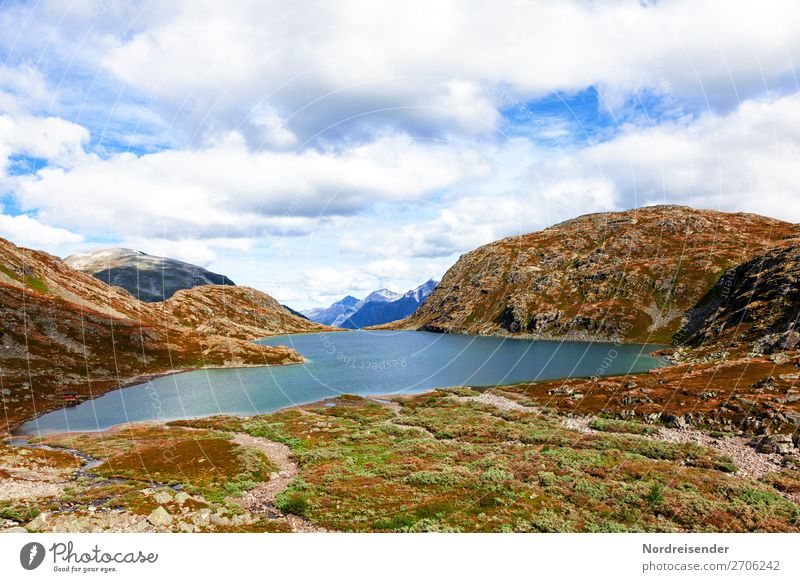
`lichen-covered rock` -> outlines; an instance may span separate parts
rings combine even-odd
[[[171,525],[173,521],[173,518],[167,511],[163,506],[159,506],[148,515],[147,520],[150,523],[155,526],[160,526],[167,527]]]

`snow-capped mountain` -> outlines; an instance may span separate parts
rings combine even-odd
[[[403,297],[403,294],[394,292],[386,288],[371,292],[361,303],[359,308],[367,303],[374,302],[390,302],[395,301]]]
[[[357,329],[390,322],[402,319],[412,314],[432,291],[436,285],[435,281],[431,280],[404,294],[394,294],[397,299],[382,301],[367,301],[354,313],[341,323],[340,327],[351,329]]]
[[[362,300],[348,296],[326,308],[320,308],[310,309],[302,312],[306,317],[318,323],[351,329],[355,329],[385,323],[406,317],[415,311],[436,286],[436,282],[431,280],[403,294],[386,289],[382,289],[372,292]]]
[[[338,327],[351,315],[356,312],[364,302],[352,296],[349,295],[325,308],[315,308],[302,311],[302,315],[315,322]]]

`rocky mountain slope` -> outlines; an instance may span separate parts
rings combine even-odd
[[[322,331],[329,328],[292,313],[271,296],[250,287],[214,285],[206,285],[176,292],[171,298],[160,304],[155,304],[177,319],[179,324],[206,334],[223,335],[248,340],[253,340],[276,334]]]
[[[797,329],[800,316],[800,240],[793,240],[789,246],[774,248],[747,261],[729,270],[685,317],[684,325],[676,337],[678,342],[696,349],[711,348],[735,353],[746,352],[761,354],[800,348],[800,334]]]
[[[286,364],[302,361],[302,356],[287,348],[260,346],[244,340],[245,334],[240,327],[234,327],[229,335],[224,325],[213,329],[182,324],[192,311],[190,301],[176,302],[175,313],[163,306],[141,302],[119,287],[110,286],[91,276],[72,269],[59,259],[45,253],[18,247],[0,238],[0,314],[3,324],[0,340],[0,392],[4,424],[0,430],[9,429],[29,417],[62,406],[66,398],[81,400],[121,386],[142,375],[163,373],[175,369],[211,366]],[[198,300],[197,314],[204,314],[205,304]],[[245,290],[238,306],[242,309],[247,294]],[[281,308],[287,319],[293,317]],[[205,315],[196,315],[200,322]],[[240,314],[239,324],[246,315]]]
[[[89,274],[110,285],[121,287],[129,292],[135,297],[145,302],[156,302],[168,299],[178,291],[204,285],[235,285],[227,276],[211,272],[201,267],[173,259],[153,256],[134,250],[122,248],[107,248],[72,255],[64,259],[65,263],[72,268]]]
[[[340,327],[348,329],[358,329],[387,323],[405,318],[414,313],[437,285],[436,281],[430,280],[425,283],[391,301],[367,301],[354,313],[341,323]]]
[[[487,334],[517,334],[543,338],[620,339],[624,341],[669,343],[683,325],[683,315],[705,296],[728,269],[776,246],[788,246],[790,238],[800,236],[800,226],[752,214],[726,213],[675,206],[655,206],[626,211],[583,216],[534,233],[500,240],[463,255],[416,313],[397,326],[441,332]]]

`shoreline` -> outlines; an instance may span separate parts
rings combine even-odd
[[[522,386],[543,381],[551,381],[580,379],[587,380],[594,376],[571,376],[562,378],[554,378],[546,380],[516,382],[505,384],[491,384],[485,385],[473,384],[461,386],[444,386],[425,389],[421,391],[407,392],[400,391],[387,393],[354,394],[343,392],[338,396],[332,396],[297,404],[290,405],[266,412],[258,412],[250,414],[240,414],[230,413],[227,415],[245,418],[250,418],[286,410],[297,409],[314,404],[321,404],[335,399],[344,395],[353,395],[375,400],[406,397],[431,393],[441,390],[460,388],[468,388],[484,394],[496,388]],[[219,369],[238,369],[272,367],[271,365],[246,365],[233,367],[217,366],[198,368],[179,369],[160,373],[147,374],[136,378],[122,386],[84,400],[81,404],[115,391],[143,384],[153,379],[197,371]],[[223,416],[227,413],[217,413],[213,414],[127,422],[114,425],[104,429],[71,431],[75,433],[96,433],[114,429],[115,427],[138,424],[162,424],[175,421]],[[37,435],[15,434],[16,430],[23,425],[55,411],[51,410],[26,420],[13,428],[10,434],[0,432],[0,439],[5,440],[16,438],[28,437],[37,438]],[[618,374],[601,376],[605,378],[619,378],[631,375],[648,374],[655,370],[662,370],[665,366],[633,374]],[[59,432],[49,434],[64,434]]]
[[[155,379],[177,375],[195,371],[235,369],[263,368],[304,364],[309,360],[301,355],[303,361],[286,364],[245,364],[234,366],[206,366],[198,368],[178,368],[160,372],[147,373],[121,380],[119,385],[100,394],[93,394],[72,406],[76,406],[96,399],[113,392],[147,383]],[[8,430],[0,430],[0,440],[6,441],[10,439],[29,436],[33,437],[37,435],[16,434],[20,427],[60,409],[55,407],[54,409],[39,412],[33,416],[18,423],[10,426]],[[78,432],[99,432],[97,431],[74,431]]]
[[[647,352],[642,350],[640,354],[659,359],[664,363],[644,372],[637,372],[633,374],[624,373],[601,376],[605,378],[620,377],[646,373],[680,364],[667,357],[662,353],[675,348],[668,344],[652,344],[606,339],[555,338],[535,337],[528,334],[476,334],[423,330],[399,329],[380,329],[372,330],[368,328],[353,330],[341,328],[331,328],[331,330],[322,330],[280,334],[261,337],[250,341],[255,342],[272,338],[288,337],[294,335],[310,335],[327,333],[331,331],[343,332],[370,331],[416,331],[441,335],[454,335],[480,337],[490,337],[514,340],[533,341],[581,343],[639,346],[651,346],[658,349]],[[140,385],[156,379],[195,371],[225,369],[240,369],[272,367],[276,364],[244,364],[233,366],[205,366],[198,368],[178,368],[160,372],[147,373],[122,380],[119,385],[100,394],[90,396],[74,405],[79,405],[115,391]],[[51,410],[41,412],[11,427],[6,431],[0,431],[0,439],[5,440],[16,437],[33,436],[16,434],[20,427],[41,417],[60,409],[55,408]],[[502,384],[473,385],[463,386],[485,392],[497,387],[527,385],[546,380],[531,380]],[[286,407],[271,412],[303,406],[317,402],[324,402],[330,398],[324,398]],[[576,379],[592,379],[593,375],[546,379],[548,381]],[[419,394],[449,388],[444,386],[407,394]],[[309,360],[299,353],[303,361],[279,365],[305,364]],[[170,420],[187,420],[204,416],[190,416]],[[255,416],[269,412],[252,414],[243,416]],[[368,398],[377,395],[363,395]],[[98,432],[96,431],[75,431],[79,432]],[[400,392],[393,394],[404,394]]]

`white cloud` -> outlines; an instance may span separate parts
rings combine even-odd
[[[0,70],[0,111],[19,113],[29,111],[32,106],[40,106],[51,99],[51,94],[48,90],[46,81],[43,74],[33,65],[28,62],[16,67],[5,63]]]
[[[89,131],[81,126],[56,117],[37,117],[26,115],[12,117],[8,115],[0,114],[0,172],[4,171],[12,154],[20,154],[31,157],[43,159],[52,164],[64,167],[69,167],[84,159],[84,145],[89,141]]]
[[[203,150],[174,150],[140,156],[121,154],[104,160],[92,155],[72,169],[46,167],[33,176],[19,178],[16,192],[23,209],[38,208],[41,217],[68,227],[91,231],[103,231],[121,236],[147,236],[167,238],[230,236],[252,236],[290,231],[306,232],[317,224],[319,217],[352,215],[379,201],[423,198],[460,180],[488,171],[477,153],[428,142],[416,142],[404,136],[389,137],[341,151],[320,152],[309,150],[299,153],[250,152],[236,136]]]
[[[52,227],[42,223],[36,219],[27,215],[8,215],[0,213],[0,236],[9,239],[18,245],[49,249],[56,249],[62,245],[77,243],[83,240],[82,236],[64,229]]]
[[[562,160],[561,171],[586,178],[602,178],[611,182],[626,207],[652,203],[681,203],[699,207],[762,213],[792,221],[800,221],[800,183],[797,179],[797,161],[800,155],[800,95],[796,94],[769,102],[747,101],[726,116],[706,114],[689,123],[671,123],[645,129],[630,127],[614,140],[586,149]]]
[[[449,200],[434,219],[409,222],[400,228],[363,237],[347,234],[344,238],[345,248],[352,252],[376,251],[391,256],[414,257],[448,257],[506,236],[530,232],[585,213],[622,209],[657,203],[685,204],[696,207],[733,211],[748,211],[800,222],[800,183],[797,179],[797,161],[800,157],[800,94],[768,101],[748,101],[726,115],[703,114],[697,118],[650,127],[628,126],[614,139],[586,148],[549,152],[530,142],[516,140],[494,149],[488,157],[494,165],[487,179],[470,184],[470,195],[462,195]]]
[[[389,5],[375,2],[315,3],[300,7],[279,2],[238,2],[219,12],[215,3],[193,2],[190,10],[160,8],[147,27],[112,49],[104,65],[122,80],[169,103],[185,104],[180,113],[194,121],[210,118],[237,126],[260,123],[241,116],[241,103],[268,101],[283,129],[304,139],[320,133],[334,133],[351,118],[397,123],[409,131],[431,129],[487,132],[497,120],[496,107],[504,105],[498,89],[511,99],[526,100],[557,91],[577,91],[592,85],[600,87],[613,107],[642,89],[672,93],[682,101],[726,107],[790,80],[800,56],[800,7],[791,0],[763,2],[749,10],[718,0],[687,0],[646,4],[616,1],[496,4],[457,1],[431,2],[420,0]]]

